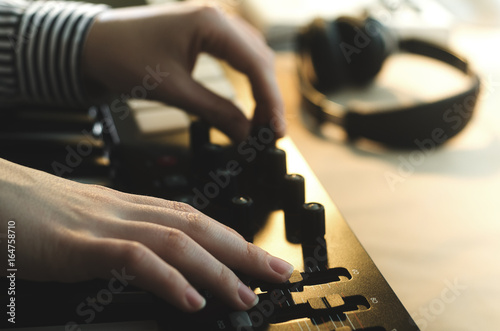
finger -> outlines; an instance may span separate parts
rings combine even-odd
[[[256,108],[254,114],[253,123],[257,125],[269,124],[271,120],[272,127],[277,135],[277,137],[281,137],[286,129],[286,124],[283,111],[284,107],[282,103],[281,106],[272,108],[271,113],[269,118],[267,105],[261,102],[256,103]],[[239,16],[230,17],[230,22],[246,34],[246,36],[252,39],[250,44],[259,45],[265,50],[267,47],[266,42],[262,34],[240,17]],[[273,68],[271,79],[274,80],[273,85],[277,87],[276,76]],[[274,92],[280,94],[279,90]]]
[[[245,116],[239,108],[230,101],[212,92],[202,85],[194,80],[188,73],[180,70],[172,75],[176,79],[175,84],[167,84],[163,86],[164,90],[157,94],[157,99],[176,106],[183,109],[192,114],[198,115],[226,134],[233,140],[238,142],[244,140],[248,135],[250,131],[250,122]]]
[[[180,208],[176,210],[153,206],[129,206],[123,210],[127,219],[150,222],[167,227],[178,229],[189,236],[217,259],[232,269],[236,269],[257,278],[273,282],[284,282],[290,277],[293,267],[286,262],[269,254],[260,248],[248,242],[235,231],[205,215],[190,206],[183,204],[179,204]]]
[[[113,207],[115,207],[114,215],[120,219],[125,219],[142,220],[144,215],[150,215],[150,213],[159,214],[162,219],[171,213],[202,213],[190,205],[182,202],[147,196],[126,193],[99,186],[95,186],[111,192],[111,196],[116,196],[119,202],[115,202]],[[235,230],[224,225],[210,218],[211,221],[215,223],[236,235],[241,237]],[[168,225],[159,221],[155,223],[167,226]],[[152,220],[148,219],[148,223]]]
[[[254,123],[259,124],[268,124],[272,121],[281,120],[283,117],[283,103],[275,77],[274,70],[273,56],[271,51],[263,41],[257,38],[253,38],[247,29],[243,29],[239,26],[246,23],[241,22],[237,23],[231,23],[221,14],[207,15],[208,24],[200,25],[206,27],[200,29],[203,41],[202,50],[228,61],[233,67],[247,75],[251,83],[254,97],[257,105],[254,116]],[[277,126],[276,134],[281,137],[285,130],[284,125]]]
[[[116,281],[112,284],[114,288],[130,284],[151,292],[157,295],[169,303],[185,311],[192,312],[202,309],[205,305],[205,300],[187,281],[178,271],[160,258],[144,245],[137,242],[108,238],[104,239],[98,238],[87,239],[80,239],[80,253],[78,259],[72,259],[80,264],[81,270],[87,270],[89,278],[97,277],[107,279],[114,277]]]
[[[128,221],[123,221],[112,229],[112,236],[132,241],[138,241],[153,251],[161,258],[178,270],[191,282],[211,291],[230,305],[236,309],[245,310],[254,306],[258,300],[257,295],[243,285],[239,279],[232,271],[210,254],[190,237],[181,231],[151,223]]]

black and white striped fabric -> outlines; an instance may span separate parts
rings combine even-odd
[[[36,1],[14,0],[0,0],[0,98],[5,99],[14,98],[36,103],[67,105],[75,106],[85,104],[85,99],[81,79],[80,64],[82,48],[88,30],[96,15],[108,8],[108,6],[66,1]]]

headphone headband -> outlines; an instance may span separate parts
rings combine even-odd
[[[388,110],[381,110],[367,113],[355,108],[348,108],[328,99],[325,94],[327,89],[318,77],[318,63],[314,61],[311,50],[318,46],[313,44],[318,38],[310,40],[310,28],[298,35],[298,71],[304,106],[320,123],[328,121],[343,127],[350,139],[365,138],[393,147],[414,148],[427,139],[432,139],[436,145],[441,144],[461,131],[470,120],[476,103],[480,88],[480,80],[477,74],[471,71],[467,61],[445,48],[425,41],[414,39],[399,40],[398,45],[400,50],[414,54],[432,58],[452,66],[471,78],[471,85],[467,90],[447,98],[434,102],[414,105],[407,107],[398,107]],[[314,24],[317,33],[318,20]],[[345,67],[338,72],[346,72]],[[325,72],[320,73],[325,77]]]

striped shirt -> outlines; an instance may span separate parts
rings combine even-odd
[[[97,14],[107,9],[107,6],[77,2],[61,1],[0,0],[0,99],[8,100],[19,99],[33,103],[76,106],[85,104],[85,94],[83,90],[81,75],[81,54],[86,35],[93,20]]]

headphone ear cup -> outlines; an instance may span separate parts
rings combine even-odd
[[[310,80],[316,88],[323,91],[335,90],[347,85],[362,85],[371,81],[380,70],[385,60],[395,47],[394,39],[386,28],[377,21],[371,18],[363,20],[347,17],[341,17],[334,21],[328,23],[321,19],[316,19],[304,28],[298,37],[299,51],[309,56],[315,74]]]
[[[335,45],[335,41],[331,40],[336,32],[329,31],[332,23],[328,23],[318,17],[303,29],[298,38],[299,50],[302,54],[308,56],[312,65],[314,72],[314,77],[311,77],[311,82],[318,90],[331,90],[339,87],[332,83],[340,82],[344,79],[339,79],[332,81],[332,77],[338,77],[342,74],[338,71],[343,68],[339,65],[340,55]],[[341,39],[337,38],[338,42]]]
[[[378,74],[385,60],[391,52],[392,45],[389,45],[386,41],[391,39],[385,35],[390,33],[382,24],[371,18],[363,20],[347,17],[341,17],[335,21],[341,41],[337,46],[341,55],[342,61],[340,65],[346,68],[349,78],[346,83],[354,85],[362,85],[368,83]],[[336,42],[333,38],[331,41]]]

